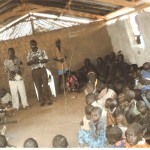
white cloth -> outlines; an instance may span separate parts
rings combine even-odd
[[[12,101],[12,99],[10,93],[6,93],[6,94],[2,99],[1,97],[1,102],[2,104],[6,104],[10,101]]]
[[[56,97],[56,92],[55,87],[54,78],[50,70],[46,69],[48,77],[48,84],[50,87],[51,92],[54,97]],[[50,80],[49,78],[50,75]]]
[[[54,78],[50,70],[48,69],[46,69],[48,78],[48,84],[50,88],[51,92],[54,97],[56,97],[56,91],[55,87]],[[38,100],[39,100],[37,89],[35,85],[35,82],[34,84],[35,90]],[[49,77],[50,75],[50,79]]]
[[[98,97],[99,99],[97,101],[98,105],[99,105],[103,108],[105,108],[105,103],[108,98],[114,98],[116,94],[112,89],[108,89],[107,88],[103,89],[100,93]]]
[[[19,98],[18,91],[19,93],[21,98],[21,102],[23,106],[24,109],[26,106],[29,106],[27,101],[27,97],[25,87],[24,82],[23,80],[17,81],[13,81],[9,80],[9,84],[12,97],[12,100],[13,108],[19,109]]]

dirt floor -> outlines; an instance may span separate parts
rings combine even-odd
[[[74,94],[76,93],[71,93],[66,95],[66,97],[65,98],[64,94],[58,95],[55,99],[53,96],[53,100],[55,100],[54,106],[50,106],[46,105],[42,107],[40,107],[38,102],[36,98],[30,99],[29,100],[29,101],[31,108],[27,110],[22,109],[16,112],[16,113],[13,117],[13,119],[17,119],[17,123],[6,124],[7,129],[6,136],[8,138],[8,142],[13,145],[22,149],[24,141],[28,138],[31,137],[37,140],[38,143],[40,148],[42,147],[45,148],[52,147],[52,140],[55,135],[60,134],[61,134],[67,137],[70,149],[71,148],[77,148],[78,146],[77,138],[78,130],[80,127],[79,123],[80,123],[84,114],[85,102],[85,97],[84,93]],[[1,128],[3,127],[1,124]]]

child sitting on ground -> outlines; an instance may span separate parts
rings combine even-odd
[[[119,108],[117,108],[114,113],[115,118],[115,122],[117,126],[121,129],[123,133],[122,138],[125,139],[125,131],[127,130],[128,124],[125,116],[123,111]]]
[[[138,101],[136,104],[137,108],[140,113],[141,114],[138,114],[135,118],[135,122],[140,124],[141,125],[142,125],[145,135],[149,136],[150,138],[150,111],[147,107],[144,101]]]
[[[107,125],[114,125],[115,124],[115,120],[114,113],[117,107],[117,100],[110,98],[108,98],[105,103],[105,107],[107,112]]]
[[[97,107],[95,107],[92,109],[91,116],[91,121],[89,122],[90,130],[91,131],[87,132],[83,130],[79,130],[78,137],[78,139],[79,145],[83,145],[85,142],[89,147],[90,148],[101,148],[106,147],[106,143],[105,130],[105,126],[102,120],[101,119],[102,112],[101,108]]]
[[[127,91],[130,90],[128,86],[124,86],[123,84],[119,84],[115,86],[117,87],[116,88],[118,92],[118,104],[119,106],[118,107],[124,111],[125,111],[127,104],[128,106],[128,101],[126,101],[124,96]]]
[[[137,110],[135,96],[135,92],[132,90],[128,90],[125,94],[125,100],[128,101],[128,106],[126,108],[125,115],[128,123],[130,124],[134,122],[135,116],[139,114],[139,111]]]
[[[129,126],[125,133],[127,142],[125,145],[126,148],[150,148],[150,145],[148,145],[143,137],[143,129],[141,125],[137,123],[134,123],[130,125]]]
[[[126,140],[122,139],[122,134],[123,134],[121,129],[117,126],[115,126],[109,125],[108,127],[107,125],[106,132],[106,137],[109,144],[111,144],[111,147],[114,148],[121,148],[125,147],[125,141]]]
[[[68,146],[68,142],[65,136],[58,134],[60,135],[57,135],[53,138],[52,143],[53,148],[67,148]]]
[[[73,73],[73,71],[72,73],[69,69],[66,73],[66,91],[69,92],[77,91],[79,88],[79,83],[77,79]]]
[[[85,115],[80,123],[81,126],[81,130],[83,130],[86,132],[86,131],[89,132],[90,130],[89,121],[90,123],[91,117],[91,112],[94,107],[95,106],[89,105],[88,104],[85,108]],[[79,147],[84,147],[84,144],[87,144],[85,143],[79,143]],[[81,132],[83,131],[79,131]]]
[[[88,104],[85,108],[85,115],[80,123],[81,127],[81,129],[88,131],[90,130],[89,123],[89,122],[91,118],[91,112],[94,107],[95,106],[89,105]],[[82,146],[81,145],[81,147],[82,147]]]
[[[38,148],[38,144],[36,140],[32,138],[29,138],[25,140],[24,143],[23,147],[26,148]]]

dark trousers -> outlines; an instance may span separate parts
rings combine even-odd
[[[50,98],[50,89],[48,85],[48,79],[46,69],[45,67],[41,68],[32,70],[32,77],[38,92],[39,102],[41,103],[45,103],[46,99],[47,101],[51,101]]]

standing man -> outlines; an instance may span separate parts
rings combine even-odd
[[[67,69],[68,71],[68,67],[67,64],[65,60],[66,60],[66,57],[64,56],[63,49],[61,47],[61,43],[60,39],[56,39],[55,42],[55,46],[56,46],[54,50],[53,55],[54,55],[53,58],[56,62],[57,72],[58,70],[57,74],[58,72],[58,90],[60,93],[61,89],[61,83],[63,75],[63,73],[65,78],[66,74],[65,76]]]
[[[40,105],[40,106],[44,106],[44,105],[47,99],[48,102],[48,105],[52,105],[52,102],[50,98],[50,90],[48,84],[48,78],[46,70],[46,64],[48,61],[48,57],[45,51],[38,48],[37,46],[37,42],[35,40],[31,40],[30,43],[30,44],[32,51],[28,53],[27,60],[27,65],[31,66],[32,72],[32,77],[34,82],[37,89]]]
[[[10,90],[12,97],[12,101],[13,107],[15,110],[19,110],[19,97],[18,92],[19,92],[21,99],[22,104],[24,109],[28,109],[29,107],[27,100],[27,98],[24,82],[22,75],[23,73],[23,63],[15,56],[15,52],[14,48],[9,48],[8,51],[9,58],[4,61],[4,66],[6,71],[8,75],[9,84]]]

